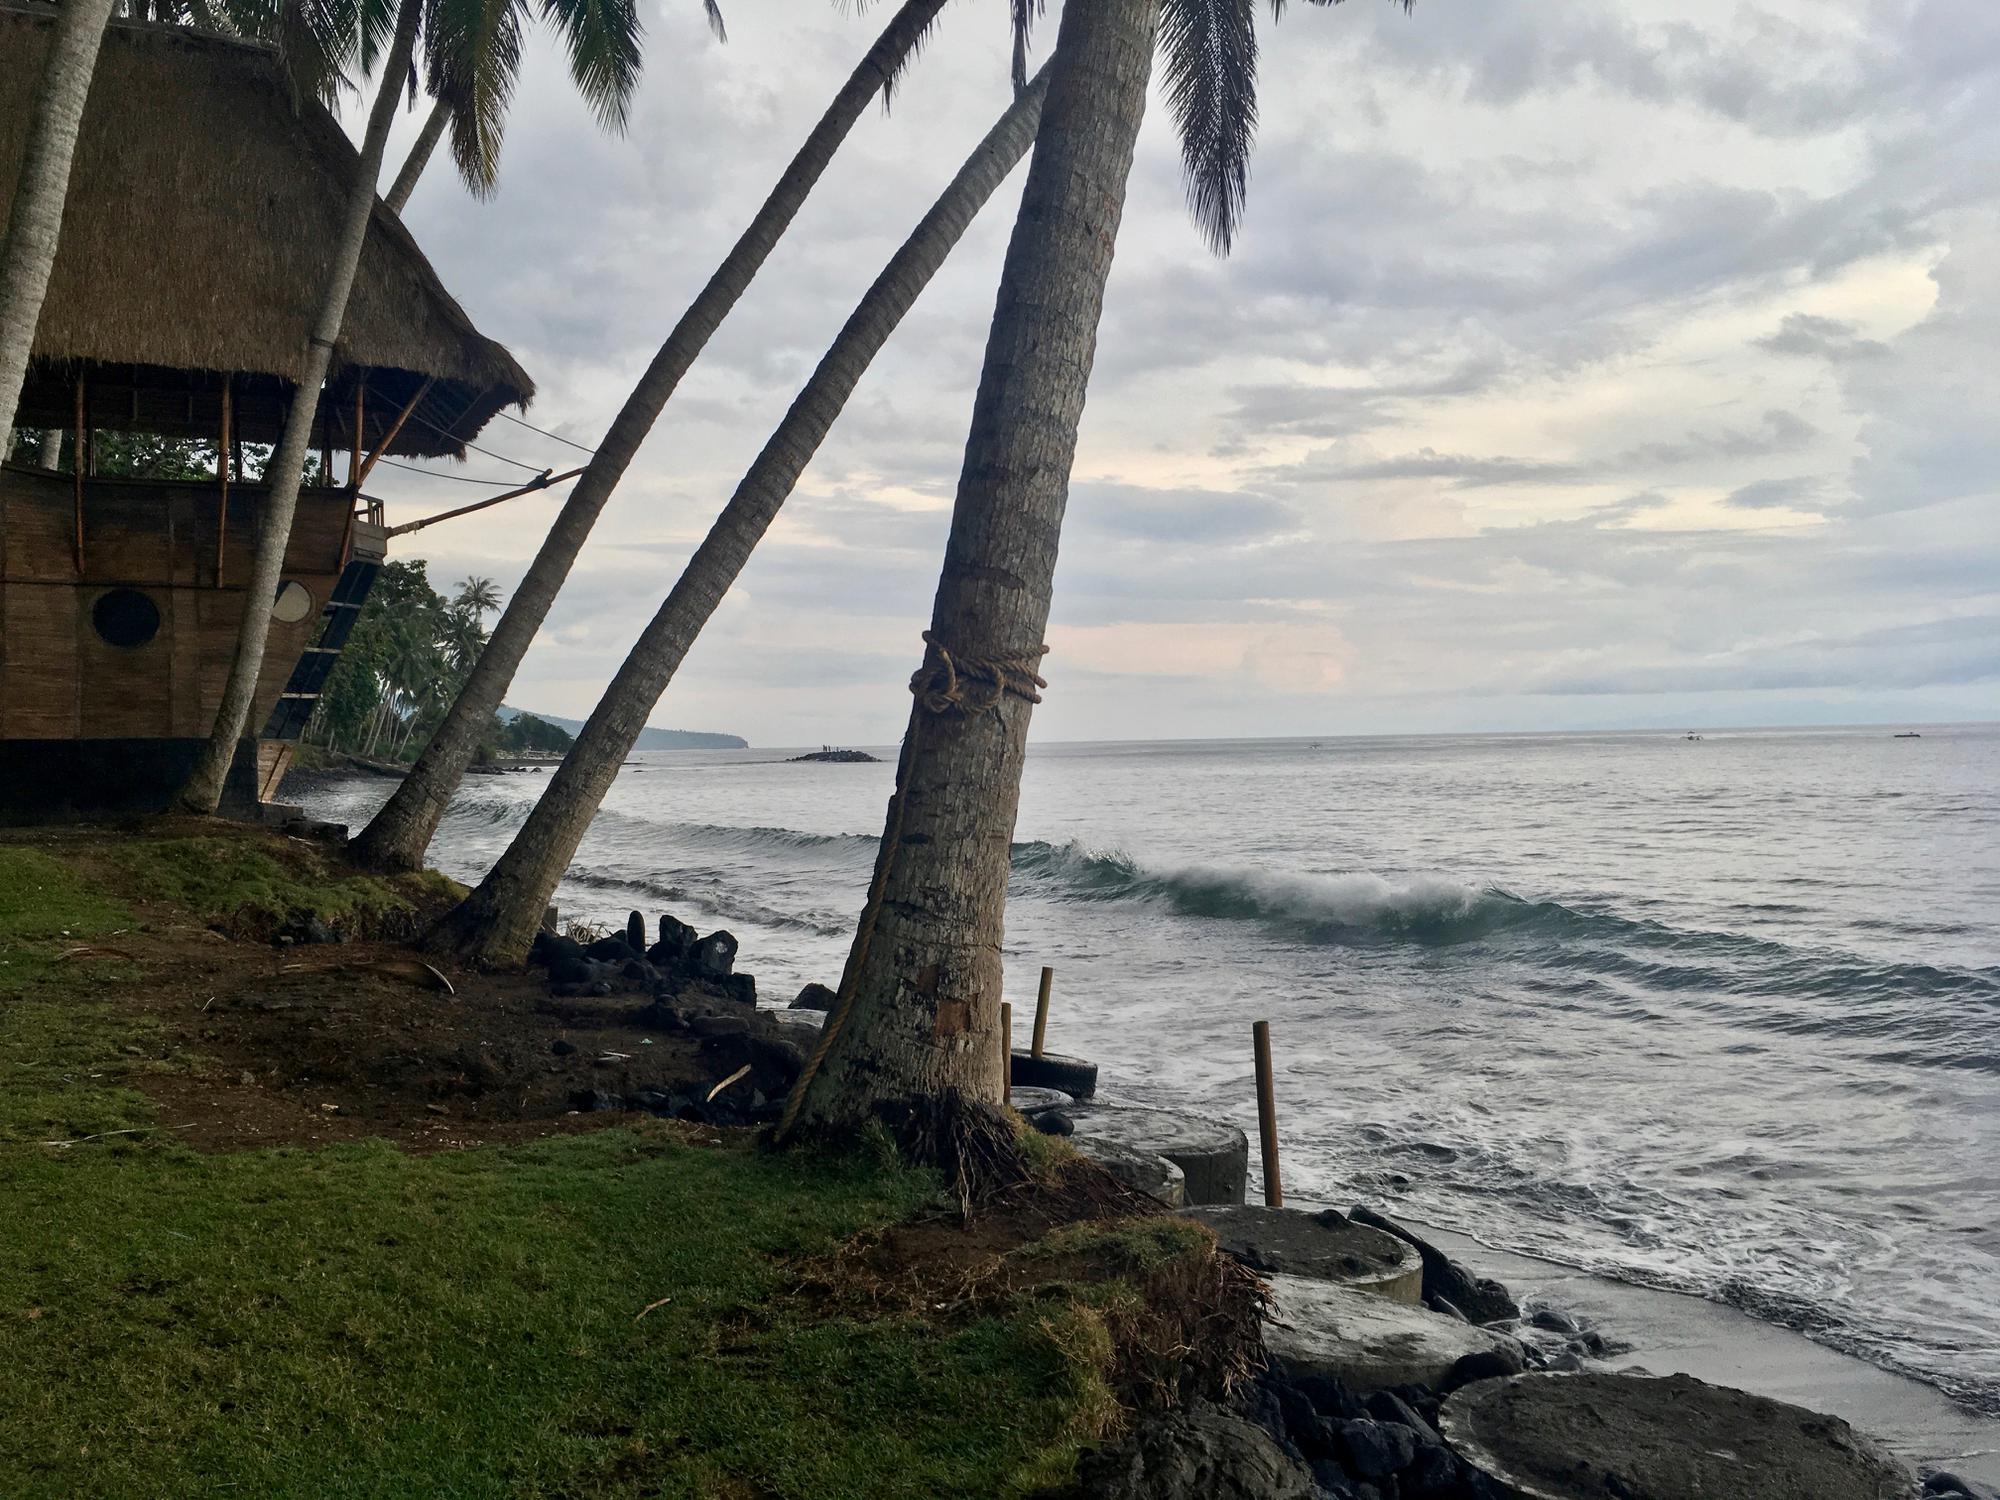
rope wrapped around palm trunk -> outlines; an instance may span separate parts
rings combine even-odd
[[[1031,704],[1042,702],[1040,691],[1048,684],[1035,670],[1050,648],[1044,645],[1023,656],[984,659],[953,653],[927,629],[925,662],[911,678],[910,688],[919,710],[902,745],[885,838],[835,1002],[817,1043],[792,1088],[772,1141],[780,1144],[793,1130],[809,1087],[852,1010],[859,974],[867,957],[887,885],[901,842],[904,806],[911,771],[918,759],[918,745],[923,727],[930,719],[957,713],[968,718],[996,707],[1009,692]]]

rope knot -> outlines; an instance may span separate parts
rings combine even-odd
[[[937,716],[956,711],[969,717],[996,707],[1004,696],[1010,693],[1032,704],[1043,701],[1038,690],[1048,685],[1035,669],[1049,648],[1045,645],[1023,656],[986,659],[953,654],[928,630],[922,634],[927,647],[925,662],[911,678],[910,687],[922,709]]]

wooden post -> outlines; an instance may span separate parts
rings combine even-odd
[[[87,378],[80,373],[75,384],[73,450],[74,539],[74,561],[77,574],[82,575],[84,568],[84,493],[86,472],[89,460],[86,441],[87,407]]]
[[[229,470],[233,447],[232,428],[232,376],[225,375],[221,393],[220,434],[217,455],[219,487],[217,520],[218,526],[215,553],[215,586],[220,589],[224,583],[225,548],[230,480]]]
[[[1011,1103],[1011,1004],[1003,1001],[1000,1008],[1001,1014],[1000,1040],[1001,1047],[1002,1095],[1003,1103]]]
[[[363,432],[365,421],[365,372],[357,367],[354,400],[352,442],[349,476],[349,488],[351,496],[358,497],[361,485],[364,443]]]
[[[407,420],[430,389],[436,377],[428,377],[423,380],[382,437],[361,465],[358,477],[353,484],[357,494],[361,484],[365,483],[378,460],[400,433]]]
[[[1031,1055],[1039,1060],[1044,1054],[1047,1022],[1050,1003],[1053,974],[1053,968],[1045,965],[1041,970],[1036,1011],[1032,1035]]]
[[[1273,1074],[1268,1021],[1260,1020],[1253,1024],[1253,1037],[1265,1200],[1267,1206],[1277,1208],[1283,1204],[1274,1098]]]

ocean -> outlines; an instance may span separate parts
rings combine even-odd
[[[1049,1046],[1098,1061],[1105,1094],[1198,1109],[1255,1127],[1250,1023],[1271,1021],[1288,1195],[1333,1204],[1365,1199],[1500,1248],[1728,1304],[1939,1388],[1974,1410],[2000,1415],[2000,726],[1924,726],[1918,739],[1885,728],[1363,738],[1036,745],[1027,763],[1007,922],[1007,988],[1022,1036],[1042,964],[1056,969]],[[807,980],[835,984],[866,885],[891,783],[893,747],[879,764],[788,764],[777,750],[646,753],[622,772],[558,896],[564,915],[618,921],[633,907],[735,932],[764,1001],[785,1004]],[[440,869],[475,880],[504,846],[548,778],[472,777],[430,851]],[[387,792],[384,783],[343,782],[313,793],[314,814],[358,825]]]

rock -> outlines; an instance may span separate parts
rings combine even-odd
[[[728,976],[710,981],[711,986],[721,992],[727,1000],[749,1007],[756,1007],[756,987],[754,977],[746,973],[733,973]]]
[[[1088,1140],[1108,1141],[1132,1150],[1161,1155],[1179,1167],[1184,1175],[1186,1200],[1190,1204],[1243,1204],[1247,1179],[1248,1143],[1246,1134],[1233,1124],[1186,1113],[1127,1106],[1081,1105],[1067,1112],[1075,1127],[1074,1139],[1080,1144]]]
[[[699,935],[694,928],[665,913],[658,918],[659,939],[646,953],[647,959],[661,969],[675,969],[685,965]]]
[[[1529,1319],[1532,1326],[1562,1335],[1566,1338],[1576,1338],[1583,1330],[1574,1319],[1554,1308],[1544,1306],[1534,1309]]]
[[[1075,1102],[1071,1096],[1058,1090],[1038,1087],[1013,1087],[1010,1091],[1009,1104],[1022,1115],[1030,1117],[1045,1110],[1071,1105]]]
[[[718,931],[698,940],[694,945],[686,961],[689,971],[698,977],[710,979],[721,979],[731,975],[738,948],[738,940],[727,931]]]
[[[589,1089],[576,1089],[569,1094],[569,1101],[572,1109],[584,1112],[615,1111],[625,1109],[624,1101],[620,1096],[603,1090]]]
[[[1329,1282],[1282,1273],[1265,1277],[1273,1295],[1264,1330],[1266,1349],[1293,1380],[1309,1374],[1330,1377],[1357,1395],[1407,1385],[1442,1387],[1462,1360],[1479,1355],[1497,1355],[1510,1350],[1518,1363],[1519,1349],[1500,1334]]]
[[[1184,1206],[1186,1200],[1185,1177],[1181,1168],[1163,1156],[1130,1147],[1106,1138],[1075,1135],[1073,1139],[1079,1152],[1094,1161],[1121,1182],[1172,1207]],[[1065,1111],[1047,1112],[1067,1118]]]
[[[838,1000],[837,992],[822,984],[814,982],[804,986],[788,1008],[794,1010],[809,1010],[830,1012]]]
[[[571,1056],[578,1050],[573,1043],[563,1038],[558,1038],[550,1043],[550,1052],[556,1056]]]
[[[1440,1444],[1420,1446],[1412,1462],[1399,1476],[1399,1492],[1404,1500],[1457,1500],[1477,1493],[1467,1486],[1464,1468],[1447,1448]]]
[[[1188,1213],[1214,1230],[1223,1249],[1258,1272],[1283,1272],[1333,1281],[1411,1305],[1417,1304],[1424,1272],[1418,1251],[1399,1238],[1352,1221],[1334,1211],[1316,1213],[1255,1205],[1233,1204],[1191,1208]]]
[[[1071,1496],[1093,1500],[1314,1500],[1314,1477],[1302,1464],[1284,1453],[1264,1430],[1213,1403],[1195,1402],[1185,1411],[1154,1414],[1146,1418],[1129,1438],[1114,1447],[1086,1453],[1080,1462]]]
[[[1481,1279],[1402,1226],[1364,1206],[1357,1206],[1349,1215],[1358,1222],[1397,1236],[1416,1248],[1424,1262],[1423,1293],[1426,1298],[1435,1297],[1446,1299],[1469,1320],[1476,1323],[1494,1323],[1518,1318],[1519,1310],[1504,1286],[1489,1279]]]
[[[687,1018],[687,1028],[694,1036],[706,1039],[712,1038],[746,1036],[750,1029],[749,1018],[737,1016],[713,1015],[693,1015]]]
[[[1049,1109],[1027,1116],[1028,1123],[1039,1133],[1059,1137],[1068,1137],[1074,1133],[1074,1125],[1069,1116],[1060,1109]]]
[[[1436,1428],[1399,1396],[1390,1391],[1380,1391],[1370,1395],[1364,1404],[1369,1415],[1380,1422],[1397,1424],[1409,1428],[1417,1434],[1419,1441],[1441,1446],[1443,1440]]]
[[[780,1092],[788,1088],[804,1069],[806,1053],[796,1042],[783,1038],[754,1037],[750,1045],[751,1062],[759,1075],[773,1080]]]
[[[1948,1471],[1938,1470],[1925,1477],[1922,1494],[1937,1500],[2000,1500],[2000,1491]]]
[[[586,957],[621,968],[628,963],[639,959],[643,956],[630,947],[621,933],[599,939],[587,945],[583,951]]]
[[[1416,1435],[1408,1428],[1361,1419],[1339,1423],[1338,1430],[1342,1459],[1350,1473],[1365,1479],[1383,1478],[1407,1466],[1414,1459],[1417,1449]]]
[[[573,939],[549,931],[538,931],[531,945],[528,960],[530,964],[553,969],[559,963],[565,962],[581,964],[586,956],[583,947]]]
[[[1451,1447],[1473,1470],[1514,1490],[1544,1500],[1703,1500],[1707,1497],[1753,1497],[1757,1500],[1905,1500],[1915,1487],[1914,1477],[1879,1447],[1838,1419],[1682,1375],[1645,1379],[1602,1372],[1565,1375],[1538,1373],[1478,1382],[1454,1394],[1444,1405],[1440,1424]]]
[[[1480,1380],[1523,1374],[1527,1367],[1525,1352],[1519,1344],[1509,1340],[1501,1340],[1495,1348],[1470,1354],[1455,1363],[1444,1380],[1437,1383],[1441,1390],[1451,1391]]]
[[[628,947],[638,954],[644,954],[647,948],[645,921],[639,911],[633,910],[629,914],[625,930],[625,940]]]
[[[761,1013],[777,1026],[798,1036],[811,1037],[823,1030],[827,1020],[827,1013],[813,1010],[768,1010]]]

